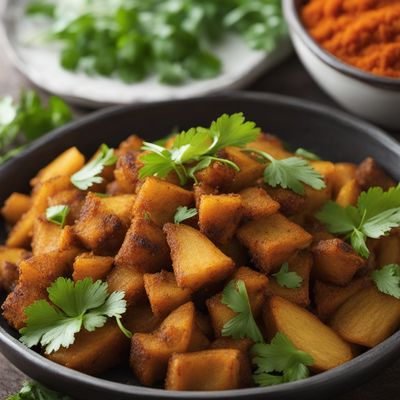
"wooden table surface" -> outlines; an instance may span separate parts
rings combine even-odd
[[[337,107],[313,82],[296,57],[292,57],[269,73],[262,77],[247,89],[264,92],[274,92],[298,97]],[[349,393],[336,398],[333,400],[395,400],[400,399],[400,359],[394,365],[380,373],[377,377],[361,387]],[[20,90],[31,86],[10,64],[6,59],[0,42],[0,96],[9,95],[18,96]],[[18,391],[23,381],[27,379],[23,374],[14,367],[0,354],[0,399],[4,399],[10,394]],[[74,109],[78,115],[87,114],[90,110]]]

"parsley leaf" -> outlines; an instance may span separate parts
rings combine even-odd
[[[385,192],[379,187],[370,188],[367,192],[362,192],[358,199],[357,206],[348,206],[344,208],[334,202],[328,202],[316,216],[319,220],[325,224],[330,232],[336,234],[345,235],[345,238],[349,238],[353,247],[362,257],[367,258],[369,255],[369,250],[366,244],[366,237],[377,239],[389,233],[391,229],[400,226],[400,184]]]
[[[385,294],[390,295],[400,300],[400,265],[396,264],[390,264],[385,266],[378,270],[375,270],[372,274],[372,279],[375,283],[379,291]]]
[[[57,206],[52,206],[47,208],[46,211],[46,216],[47,220],[55,224],[60,225],[62,229],[63,228],[70,210],[68,206],[66,205],[55,205]]]
[[[75,283],[72,280],[60,277],[47,289],[52,305],[45,300],[40,300],[25,308],[27,319],[26,326],[20,330],[21,336],[20,340],[28,347],[32,347],[41,343],[48,355],[62,347],[67,348],[74,343],[75,336],[83,327],[88,331],[92,331],[103,326],[108,318],[120,318],[126,310],[126,302],[124,298],[124,292],[116,292],[108,293],[108,284],[100,281],[93,282],[89,277]]]
[[[318,155],[303,148],[299,148],[295,151],[295,155],[307,159],[305,160],[316,161],[321,160],[321,159]]]
[[[275,277],[277,282],[280,286],[292,289],[295,288],[299,288],[302,284],[303,280],[304,279],[295,272],[289,272],[289,266],[287,262],[282,265],[280,271],[271,275]]]
[[[63,395],[51,390],[36,382],[25,382],[22,387],[18,393],[7,398],[7,400],[73,400],[69,396]]]
[[[222,332],[222,336],[230,336],[235,339],[239,339],[247,337],[251,339],[255,342],[263,342],[263,337],[253,316],[246,288],[245,283],[241,280],[237,281],[232,281],[224,288],[221,302],[237,313],[237,315],[226,323],[223,327]]]
[[[254,355],[253,363],[258,367],[253,376],[255,382],[261,386],[267,386],[304,379],[309,376],[309,371],[307,367],[313,365],[314,361],[310,355],[296,348],[285,334],[278,332],[272,340],[270,344],[260,343],[254,344],[251,350]]]
[[[174,222],[175,224],[179,224],[185,220],[189,219],[195,216],[198,212],[196,208],[192,208],[188,209],[185,205],[185,207],[179,206],[176,211],[175,215],[174,216]]]
[[[103,170],[105,166],[110,166],[116,163],[117,159],[114,153],[114,149],[110,148],[105,144],[102,144],[99,154],[93,160],[88,163],[80,170],[71,176],[71,181],[77,188],[82,190],[86,190],[94,184],[97,183],[102,183],[103,179],[100,175]]]

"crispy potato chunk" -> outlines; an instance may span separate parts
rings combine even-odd
[[[120,143],[118,149],[116,149],[116,155],[121,156],[129,151],[136,151],[140,150],[143,144],[143,139],[136,135],[130,135],[129,137]]]
[[[239,193],[241,197],[242,201],[243,217],[251,219],[257,219],[262,217],[271,215],[277,212],[280,208],[280,204],[276,201],[271,198],[264,189],[257,187],[250,187],[243,190]]]
[[[199,210],[199,223],[200,231],[203,233],[213,241],[222,243],[226,243],[233,237],[242,217],[242,204],[241,197],[236,194],[222,194],[220,195],[203,195],[201,198]]]
[[[286,189],[279,187],[272,187],[265,184],[265,189],[268,195],[275,201],[279,203],[280,207],[279,211],[286,216],[292,216],[301,213],[305,208],[307,204],[307,198],[292,191],[293,190]]]
[[[327,240],[322,240],[312,247],[312,251],[314,258],[314,271],[316,278],[326,282],[344,286],[350,283],[356,273],[361,267],[365,266],[365,260],[359,256],[355,252],[352,247],[341,239],[331,239]]]
[[[317,218],[311,217],[306,217],[304,223],[304,229],[308,232],[313,236],[313,243],[316,243],[322,240],[334,239],[336,237],[330,233],[327,229],[326,226],[316,219]]]
[[[195,198],[195,205],[197,209],[199,209],[201,197],[204,195],[214,195],[218,194],[218,189],[215,188],[204,183],[201,183],[193,185],[194,196]]]
[[[257,149],[265,152],[273,156],[274,158],[279,160],[288,158],[294,156],[294,154],[287,151],[284,146],[281,140],[274,135],[268,134],[263,133],[258,137],[256,141],[249,144],[245,147]]]
[[[192,353],[174,354],[169,361],[168,370],[165,387],[168,390],[205,391],[237,389],[245,386],[243,377],[251,375],[249,364],[247,370],[243,372],[243,355],[240,351],[232,349],[215,349]]]
[[[235,170],[227,165],[217,161],[211,163],[211,165],[200,171],[196,173],[196,178],[202,187],[208,187],[216,189],[224,189],[230,185],[231,185],[233,180],[235,176]]]
[[[299,249],[307,248],[312,240],[312,236],[301,228],[300,226],[293,223],[279,213],[249,222],[238,229],[237,236],[241,243],[248,248],[255,264],[261,269],[267,273],[274,271],[284,262]]]
[[[139,153],[136,149],[135,151],[129,150],[119,156],[114,172],[115,182],[117,183],[118,187],[120,193],[135,193],[135,191],[139,177],[138,176],[138,172],[140,168],[140,162],[136,159]]]
[[[61,191],[48,198],[48,207],[52,206],[61,205],[67,205],[69,208],[69,212],[66,220],[66,224],[73,225],[76,219],[78,219],[83,205],[85,200],[86,194],[82,191],[75,188],[74,189],[64,190]]]
[[[373,158],[369,157],[359,164],[355,173],[355,178],[357,182],[363,191],[367,190],[371,187],[378,186],[382,187],[386,191],[391,187],[395,185],[394,181],[386,175],[385,171],[381,168]]]
[[[62,228],[60,226],[49,221],[44,217],[40,217],[35,220],[33,230],[32,243],[31,243],[33,255],[37,255],[53,251],[59,249],[59,243],[62,232]]]
[[[169,223],[164,226],[164,231],[167,236],[167,241],[171,250],[172,263],[178,287],[185,288],[189,288],[194,291],[205,285],[223,280],[234,270],[234,264],[233,260],[224,254],[205,236],[200,232],[193,228],[182,224],[178,225]]]
[[[333,191],[333,195],[336,199],[336,197],[343,186],[348,182],[355,178],[355,173],[358,165],[351,163],[343,162],[341,163],[336,163],[334,172],[332,177]]]
[[[249,264],[249,256],[247,251],[244,246],[240,243],[236,237],[234,237],[226,243],[218,243],[217,246],[222,252],[233,260],[236,266],[243,266]]]
[[[97,256],[92,253],[82,253],[76,257],[73,266],[73,273],[72,277],[75,282],[87,278],[92,278],[93,282],[100,280],[104,280],[111,269],[114,261],[113,257]]]
[[[31,205],[31,200],[30,196],[20,193],[14,192],[7,198],[1,210],[1,214],[8,224],[12,225],[16,224],[21,217],[30,209]]]
[[[144,274],[144,283],[146,292],[153,312],[155,316],[163,317],[168,314],[181,305],[189,301],[191,297],[192,290],[188,288],[179,288],[176,283],[175,277],[172,272],[162,271],[160,273],[152,274]]]
[[[308,252],[304,251],[298,253],[290,259],[288,263],[290,272],[295,272],[304,280],[299,288],[287,288],[279,285],[274,277],[270,277],[267,288],[267,292],[268,294],[282,297],[302,307],[306,307],[310,304],[309,291],[309,285],[310,275],[313,263],[312,255]]]
[[[130,362],[131,368],[141,383],[145,385],[151,385],[165,378],[169,356],[177,352],[196,351],[204,349],[208,347],[209,343],[208,339],[202,334],[195,321],[195,309],[193,303],[188,302],[171,313],[162,323],[159,329],[151,334],[137,333],[132,337]],[[202,341],[198,341],[201,336]]]
[[[247,338],[239,339],[234,339],[230,337],[219,337],[212,342],[210,346],[210,349],[235,349],[241,351],[245,353],[249,352],[251,347],[254,343],[251,339]]]
[[[352,179],[344,184],[344,186],[340,189],[338,193],[335,201],[342,207],[346,207],[350,205],[356,205],[358,200],[358,198],[361,193],[361,189],[356,180]]]
[[[343,338],[347,341],[353,343],[368,347],[373,347],[380,343],[390,336],[400,326],[400,300],[388,295],[379,292],[375,285],[357,292],[352,296],[335,312],[330,323],[331,327]]]
[[[322,321],[326,321],[344,302],[356,293],[364,288],[368,287],[370,285],[370,281],[367,277],[363,277],[352,280],[347,286],[339,286],[317,280],[314,285],[314,300],[317,310],[317,314]]]
[[[31,256],[31,253],[21,248],[8,248],[0,245],[0,287],[9,292],[14,289],[14,288],[17,283],[19,274],[18,270],[18,266],[21,261]]]
[[[165,235],[160,227],[154,223],[145,219],[139,218],[134,218],[130,227],[126,235],[122,245],[115,258],[115,262],[117,266],[134,268],[142,273],[146,272],[150,273],[159,271],[163,268],[167,268],[171,265],[170,252],[167,244]]]
[[[352,350],[348,343],[342,340],[332,329],[321,322],[318,318],[308,311],[303,308],[277,296],[272,296],[268,300],[264,309],[263,317],[265,326],[266,336],[271,340],[278,331],[284,334],[293,342],[295,347],[311,355],[314,359],[314,363],[312,369],[317,372],[325,371],[336,367],[348,361],[353,358]]]
[[[124,325],[130,332],[135,333],[149,333],[157,329],[162,321],[160,318],[155,316],[152,311],[150,306],[147,302],[138,305],[134,304],[134,305],[128,307],[126,312],[123,316],[122,320]]]
[[[400,237],[396,235],[392,235],[383,237],[378,240],[377,247],[375,251],[377,256],[377,266],[382,267],[389,264],[400,264]]]
[[[206,303],[211,319],[211,322],[214,330],[214,334],[217,338],[222,336],[222,330],[225,324],[230,320],[234,318],[237,314],[230,308],[226,305],[222,303],[222,293],[218,293],[207,300]]]

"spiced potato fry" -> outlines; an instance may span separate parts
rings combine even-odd
[[[250,187],[243,190],[239,192],[242,202],[243,217],[250,219],[255,219],[259,218],[273,214],[279,210],[280,204],[276,201],[271,198],[263,188],[257,187]]]
[[[16,224],[21,217],[30,209],[31,205],[31,200],[30,196],[20,193],[14,192],[7,198],[1,210],[1,214],[8,224],[12,225]]]
[[[95,255],[92,253],[82,253],[75,258],[73,265],[73,272],[72,277],[75,282],[82,280],[86,278],[91,278],[94,282],[98,280],[104,280],[111,269],[114,261],[113,257],[99,256]]]

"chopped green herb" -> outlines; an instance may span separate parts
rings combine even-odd
[[[52,206],[47,208],[46,211],[46,216],[47,220],[55,224],[60,225],[62,229],[63,228],[70,210],[68,206],[66,205],[55,205],[57,206]]]
[[[302,284],[303,280],[301,276],[300,276],[295,272],[289,272],[289,266],[287,262],[282,265],[280,271],[271,275],[275,277],[277,282],[280,286],[292,289],[295,288],[299,288]]]
[[[196,208],[192,208],[188,209],[186,206],[184,207],[181,206],[177,208],[174,218],[174,222],[175,224],[179,224],[184,221],[193,217],[198,213]]]
[[[299,148],[295,151],[295,155],[307,159],[305,160],[316,161],[320,160],[320,157],[314,153],[311,152],[303,148]]]
[[[378,270],[375,270],[372,274],[372,279],[375,283],[379,291],[383,293],[394,297],[400,300],[400,265],[396,264],[390,264],[385,266]]]
[[[18,393],[7,398],[7,400],[73,400],[69,396],[63,395],[51,390],[36,382],[25,382],[22,387]]]

